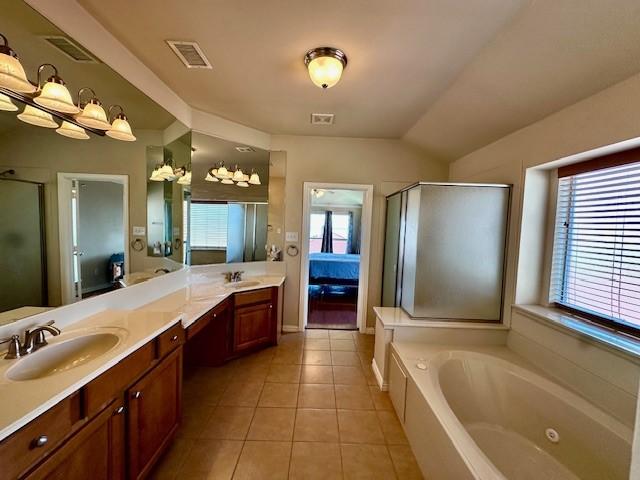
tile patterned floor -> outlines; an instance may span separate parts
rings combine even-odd
[[[378,390],[371,368],[374,336],[344,331],[310,330],[305,333],[283,335],[280,345],[232,362],[220,368],[202,368],[185,376],[183,421],[176,440],[153,473],[152,478],[190,480],[247,479],[256,480],[299,479],[312,480],[355,479],[414,480],[422,477],[387,393]]]

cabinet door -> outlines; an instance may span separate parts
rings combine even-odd
[[[45,479],[50,480],[69,480],[90,478],[94,480],[119,480],[124,479],[124,406],[114,402],[73,436],[58,450],[30,474],[25,478],[29,480]]]
[[[129,442],[128,446],[129,468],[129,478],[133,479],[144,478],[164,450],[172,440],[179,423],[181,397],[182,365],[182,350],[180,346],[165,358],[127,391],[129,408],[128,425]]]
[[[273,313],[273,303],[269,302],[250,306],[237,307],[235,310],[234,331],[234,352],[237,353],[271,343],[273,338],[273,322],[274,318]]]

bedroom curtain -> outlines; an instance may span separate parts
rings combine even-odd
[[[325,219],[323,231],[321,250],[322,253],[333,253],[333,242],[332,215],[332,211],[325,211]]]
[[[359,236],[357,232],[356,233],[354,214],[353,212],[349,212],[348,228],[348,232],[347,247],[346,253],[351,254],[360,254],[360,247]]]

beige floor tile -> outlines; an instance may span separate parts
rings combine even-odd
[[[232,406],[243,406],[254,407],[256,406],[263,387],[263,383],[255,382],[246,383],[241,381],[238,381],[230,383],[220,400],[219,405]]]
[[[337,384],[360,385],[367,385],[366,379],[360,367],[346,366],[334,366],[333,369],[334,383]]]
[[[218,406],[206,424],[202,436],[203,438],[214,439],[220,439],[243,440],[246,436],[254,414],[254,408],[244,407],[222,406]]]
[[[271,362],[271,366],[280,364],[285,365],[296,365],[302,364],[303,354],[302,348],[282,349],[279,348]]]
[[[297,406],[298,388],[298,383],[265,383],[259,399],[258,406],[263,407],[291,407],[295,408]]]
[[[305,337],[308,338],[317,338],[328,339],[329,337],[329,332],[328,330],[318,329],[309,329],[305,331]]]
[[[424,478],[422,474],[411,449],[409,446],[397,445],[390,445],[388,448],[398,479],[399,480],[423,480]]]
[[[200,478],[204,479],[227,480],[231,479],[243,446],[244,442],[240,441],[220,440],[202,440],[193,446],[179,471],[177,478],[181,479]]]
[[[188,454],[196,442],[195,440],[179,438],[172,442],[168,449],[163,455],[159,462],[152,472],[150,477],[156,480],[172,480],[176,477]]]
[[[330,343],[328,339],[307,338],[304,343],[304,350],[330,350]]]
[[[404,432],[403,428],[396,415],[395,411],[376,411],[379,421],[385,437],[386,443],[392,445],[407,445],[408,441]]]
[[[333,377],[333,370],[331,366],[304,365],[302,368],[301,383],[332,384],[334,380]]]
[[[332,365],[337,366],[355,366],[360,367],[360,360],[356,352],[344,351],[332,351],[331,353]]]
[[[336,405],[338,409],[371,410],[375,409],[368,387],[361,385],[335,385]]]
[[[335,409],[302,409],[298,408],[297,412],[294,433],[294,441],[339,442],[338,428]]]
[[[300,384],[298,399],[298,408],[336,408],[336,404],[334,388],[333,384]]]
[[[355,344],[353,340],[349,339],[331,339],[330,344],[331,350],[342,351],[356,351]]]
[[[290,365],[272,364],[269,369],[269,371],[265,381],[273,383],[299,383],[300,379],[301,371],[300,365]]]
[[[300,442],[293,443],[289,475],[289,479],[294,480],[342,480],[342,467],[340,447],[338,443]]]
[[[177,433],[177,438],[197,439],[203,436],[205,426],[208,420],[212,415],[216,408],[217,407],[201,403],[190,407],[189,410],[184,409],[179,429]]]
[[[388,392],[381,391],[377,385],[375,386],[369,386],[370,393],[376,410],[393,410],[393,406],[391,402],[390,397]]]
[[[247,441],[244,446],[237,465],[233,480],[286,480],[288,476],[290,457],[292,444],[289,442],[279,442]]]
[[[257,383],[264,382],[269,370],[270,360],[269,362],[259,363],[258,364],[252,363],[239,364],[236,369],[232,378],[232,383],[236,382]]]
[[[283,441],[291,441],[292,439],[296,414],[296,408],[264,408],[258,407],[255,412],[247,437],[248,440]]]
[[[344,478],[346,480],[392,480],[396,478],[392,462],[386,446],[382,445],[358,445],[342,444],[341,448]]]
[[[285,333],[280,337],[279,341],[279,345],[285,345],[289,344],[300,343],[304,341],[304,332],[296,332],[294,333]]]
[[[357,354],[359,356],[361,363],[362,366],[370,366],[372,362],[373,358],[373,353],[365,352],[358,351]]]
[[[367,364],[369,365],[363,365],[363,373],[365,377],[367,384],[371,386],[379,386],[371,364]]]
[[[353,333],[352,331],[344,330],[330,330],[329,333],[329,338],[331,339],[335,339],[352,340],[353,338]]]
[[[357,410],[338,410],[337,412],[340,437],[340,441],[346,443],[358,443],[381,444],[385,444],[385,438],[382,431],[375,411]]]
[[[305,350],[304,353],[302,362],[306,365],[324,365],[328,366],[331,365],[331,352],[327,350],[326,351],[310,350]]]
[[[183,388],[183,400],[185,404],[195,403],[196,404],[206,404],[212,406],[217,405],[226,389],[228,384],[218,384],[198,383],[191,381],[185,381]]]

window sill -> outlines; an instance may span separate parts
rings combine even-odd
[[[513,305],[513,309],[525,315],[530,318],[595,344],[609,348],[628,357],[632,357],[636,361],[640,361],[640,341],[611,329],[593,323],[574,314],[556,308],[539,305]]]

